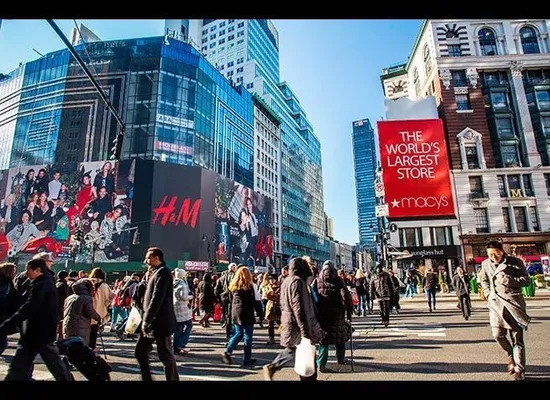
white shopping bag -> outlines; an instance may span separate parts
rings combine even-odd
[[[141,323],[142,322],[142,318],[141,314],[137,308],[136,307],[132,307],[125,327],[125,333],[128,334],[134,334],[137,329]]]
[[[315,351],[316,349],[309,339],[302,337],[300,344],[296,347],[295,362],[294,369],[297,374],[301,376],[306,377],[312,376],[315,372]]]

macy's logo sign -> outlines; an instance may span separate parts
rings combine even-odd
[[[401,207],[402,208],[436,208],[438,209],[446,207],[449,205],[449,201],[447,195],[440,195],[439,197],[435,196],[411,197],[404,197],[400,200],[394,199],[391,203],[393,208]]]

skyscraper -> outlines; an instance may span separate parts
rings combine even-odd
[[[329,248],[325,233],[325,227],[320,143],[297,98],[287,82],[281,82],[279,72],[279,48],[278,33],[270,20],[205,19],[203,20],[166,20],[166,34],[178,33],[178,37],[185,37],[187,33],[190,41],[200,48],[201,53],[225,76],[237,85],[241,85],[251,92],[261,97],[278,115],[281,120],[280,128],[282,141],[280,155],[282,192],[281,211],[283,226],[283,246],[282,251],[284,256],[307,254],[317,261],[323,261],[329,257]]]
[[[354,167],[355,175],[359,233],[359,241],[361,245],[370,245],[374,242],[373,238],[377,230],[377,222],[375,212],[375,206],[376,202],[374,186],[375,174],[377,166],[376,147],[373,127],[368,119],[353,121],[353,133],[352,137],[354,157]]]

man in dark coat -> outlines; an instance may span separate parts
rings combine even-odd
[[[143,301],[143,313],[140,337],[136,343],[135,356],[139,364],[143,381],[152,381],[149,360],[149,353],[152,349],[152,345],[156,342],[158,357],[163,364],[167,381],[178,381],[179,377],[172,345],[172,336],[176,329],[177,323],[173,303],[173,286],[172,275],[164,262],[164,256],[161,248],[153,247],[148,249],[144,261],[148,268],[149,275]]]
[[[453,278],[452,283],[453,287],[458,298],[460,308],[463,314],[464,319],[467,320],[469,319],[471,312],[470,286],[468,275],[464,274],[464,269],[460,266],[456,268],[456,273]]]
[[[301,258],[293,258],[289,263],[289,274],[283,281],[280,292],[281,324],[280,344],[284,348],[271,363],[263,366],[265,380],[271,380],[275,372],[287,365],[292,365],[295,359],[296,347],[301,341],[302,337],[310,339],[312,344],[318,344],[322,341],[324,333],[319,323],[307,279],[312,273],[307,261]],[[317,380],[317,371],[310,377],[304,377],[300,376],[300,380]]]
[[[314,283],[317,289],[318,297],[317,307],[320,326],[327,334],[321,342],[319,346],[319,352],[317,360],[317,364],[321,372],[329,372],[326,367],[330,344],[335,345],[338,364],[344,364],[348,361],[345,358],[345,343],[351,339],[351,321],[353,310],[353,302],[349,291],[342,280],[338,276],[337,270],[331,260],[324,261],[323,267]]]
[[[39,353],[47,367],[57,381],[70,381],[70,374],[65,364],[62,360],[58,349],[55,343],[58,321],[58,300],[57,291],[53,281],[47,273],[48,269],[43,259],[33,259],[26,264],[26,272],[30,282],[29,289],[24,302],[14,314],[0,325],[0,335],[13,332],[17,327],[22,327],[17,349],[11,361],[5,380],[28,380],[35,356]]]
[[[489,241],[486,249],[488,258],[481,263],[480,282],[488,303],[490,323],[493,337],[496,341],[508,355],[507,371],[514,376],[514,380],[523,380],[525,376],[526,359],[525,352],[524,331],[530,322],[530,318],[526,311],[526,304],[520,287],[530,285],[530,278],[523,263],[520,259],[509,255],[504,252],[502,243],[497,241]],[[507,339],[509,335],[512,343]]]

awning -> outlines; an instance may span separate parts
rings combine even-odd
[[[540,262],[543,255],[524,255],[523,254],[522,259],[525,259],[525,261],[536,262]],[[479,264],[486,259],[488,258],[486,257],[474,257],[473,259],[476,264]]]

